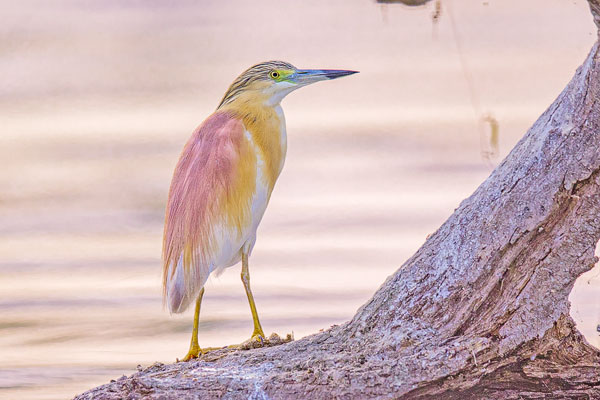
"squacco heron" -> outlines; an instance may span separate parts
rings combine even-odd
[[[265,211],[275,184],[284,164],[287,146],[285,118],[280,103],[285,96],[296,89],[318,81],[333,79],[355,73],[347,70],[303,70],[283,61],[271,61],[258,64],[243,72],[230,86],[216,110],[194,132],[185,146],[175,169],[170,188],[166,212],[163,245],[163,295],[170,312],[181,313],[195,300],[195,310],[192,336],[189,351],[183,360],[187,361],[203,353],[198,341],[198,329],[199,315],[205,284],[210,274],[242,262],[241,277],[247,296],[254,324],[251,340],[261,340],[265,338],[251,290],[248,260],[256,241],[257,229]]]

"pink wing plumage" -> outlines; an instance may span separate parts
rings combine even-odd
[[[240,175],[239,166],[248,163],[243,160],[249,154],[248,144],[244,136],[244,124],[229,112],[217,112],[213,114],[196,129],[184,148],[176,167],[170,188],[166,211],[163,244],[163,294],[171,312],[182,312],[187,308],[204,284],[214,266],[210,264],[215,258],[215,253],[221,251],[213,236],[215,223],[225,220],[240,219],[240,215],[232,216],[222,215],[236,208],[230,205],[238,201],[240,180],[249,178]]]

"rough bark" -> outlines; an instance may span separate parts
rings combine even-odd
[[[568,296],[577,277],[597,263],[593,252],[600,236],[600,54],[598,42],[567,87],[487,179],[395,274],[391,276],[349,322],[289,344],[246,351],[215,351],[194,362],[168,365],[157,364],[140,372],[86,392],[77,399],[192,398],[367,398],[442,399],[475,398],[517,399],[560,398],[600,398],[600,353],[585,342],[570,318]],[[600,27],[600,0],[589,0],[596,24]]]

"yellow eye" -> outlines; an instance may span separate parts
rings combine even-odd
[[[276,79],[280,77],[280,74],[276,71],[271,71],[269,75],[272,79]]]

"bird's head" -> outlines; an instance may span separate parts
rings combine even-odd
[[[288,63],[281,61],[269,61],[252,66],[241,74],[231,85],[222,100],[218,108],[241,99],[245,101],[261,101],[268,105],[277,105],[288,94],[294,90],[307,85],[320,81],[333,79],[356,73],[359,71],[339,70],[299,69]]]

